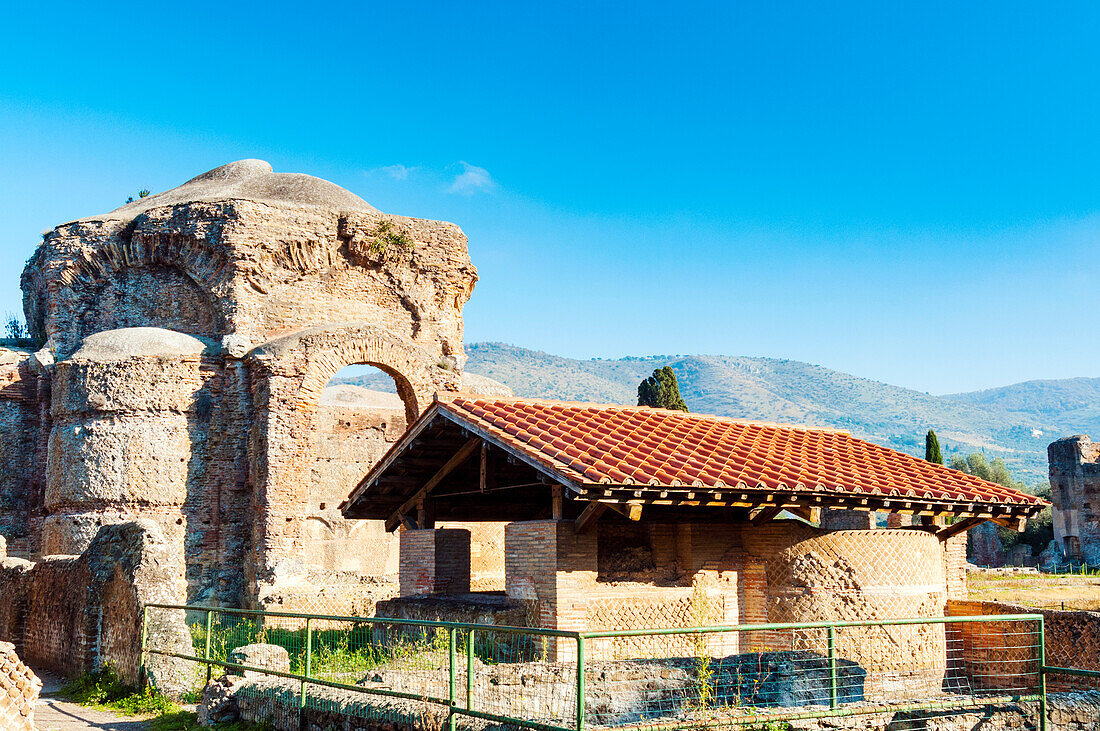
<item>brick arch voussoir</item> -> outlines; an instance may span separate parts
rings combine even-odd
[[[178,270],[186,276],[213,302],[228,280],[228,263],[223,253],[206,240],[173,234],[135,234],[126,240],[112,242],[98,249],[81,251],[67,269],[54,280],[54,288],[84,289],[92,288],[112,278],[125,269],[153,266],[161,266]]]
[[[440,370],[429,353],[413,343],[406,343],[380,329],[353,328],[328,331],[308,345],[306,374],[299,391],[299,399],[303,406],[311,406],[317,403],[325,386],[343,368],[350,365],[369,365],[383,371],[394,380],[398,394],[405,406],[407,422],[411,423],[427,406],[435,391],[446,389],[450,386],[443,378],[431,375]]]

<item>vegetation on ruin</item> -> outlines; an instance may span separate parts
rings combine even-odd
[[[1053,499],[1049,483],[1029,487],[1022,481],[1015,478],[1002,458],[994,458],[991,462],[983,454],[974,453],[965,457],[957,456],[950,460],[949,467],[1003,486],[1031,493],[1049,502]],[[1008,551],[1017,545],[1023,544],[1031,547],[1032,555],[1037,557],[1054,538],[1052,509],[1048,507],[1029,520],[1022,534],[1008,528],[998,527],[997,532],[1004,550]]]
[[[370,250],[372,254],[379,256],[392,249],[411,250],[414,245],[412,240],[404,230],[396,230],[392,222],[388,220],[381,220],[378,225],[370,240]]]
[[[677,378],[675,373],[671,367],[666,366],[654,370],[651,376],[642,380],[638,387],[638,405],[659,408],[684,411],[690,411],[681,395]]]
[[[26,325],[20,317],[10,312],[5,315],[5,321],[4,330],[6,338],[18,340],[28,339],[30,335]]]
[[[146,721],[146,727],[148,731],[269,731],[272,727],[268,724],[259,725],[242,722],[219,723],[211,726],[203,726],[199,724],[196,713],[188,711],[180,710],[173,713],[168,713]]]
[[[87,672],[69,681],[60,691],[63,696],[79,704],[118,711],[130,715],[158,715],[171,714],[180,711],[179,706],[170,699],[156,692],[150,686],[141,691],[127,684],[120,678],[112,665],[109,663],[100,669]]]

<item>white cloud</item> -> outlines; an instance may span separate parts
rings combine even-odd
[[[395,164],[372,169],[368,172],[384,175],[396,180],[406,180],[412,172],[416,171],[418,168],[414,167],[410,167],[400,164]]]
[[[463,170],[457,174],[448,188],[447,192],[469,195],[479,192],[487,192],[496,189],[496,184],[487,170],[470,164],[462,160],[458,164]]]

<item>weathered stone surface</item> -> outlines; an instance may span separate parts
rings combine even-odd
[[[1078,435],[1053,442],[1048,447],[1049,470],[1052,493],[1054,534],[1065,560],[1100,564],[1100,443],[1094,443],[1088,436]]]
[[[37,563],[13,558],[0,559],[0,631],[31,664],[73,677],[110,661],[125,681],[136,685],[139,676],[143,605],[150,603],[179,603],[184,597],[184,568],[182,560],[156,524],[146,519],[101,527],[84,553],[78,556],[51,556]],[[182,612],[161,610],[150,614],[147,632],[150,642],[169,651],[190,652],[191,640]],[[194,665],[152,654],[145,665],[150,679],[165,693],[191,686]]]
[[[172,190],[143,198],[110,213],[68,222],[47,233],[22,275],[27,323],[42,348],[0,347],[0,532],[10,538],[12,555],[80,554],[102,526],[139,518],[153,519],[187,564],[188,599],[231,604],[283,605],[322,574],[334,595],[372,607],[358,575],[396,573],[396,539],[378,528],[341,518],[337,504],[437,392],[463,388],[462,309],[477,279],[461,230],[452,224],[383,214],[348,191],[308,175],[276,173],[263,161],[243,160],[207,172]],[[343,365],[372,364],[394,377],[397,397],[335,392],[323,399],[327,382]],[[334,613],[350,606],[310,607]],[[501,390],[499,385],[478,382],[477,388]]]
[[[1006,558],[1000,538],[997,532],[997,525],[991,522],[984,522],[968,532],[971,546],[970,554],[972,562],[979,566],[997,568],[1005,565]]]
[[[197,720],[199,724],[206,727],[236,722],[240,717],[240,712],[234,694],[235,689],[245,679],[226,675],[220,678],[214,679],[203,688],[200,701],[197,707]]]
[[[229,653],[228,662],[230,663],[290,673],[290,661],[288,651],[281,646],[262,643],[255,643],[236,648]],[[231,669],[228,674],[248,678],[265,677],[264,673],[248,670]]]

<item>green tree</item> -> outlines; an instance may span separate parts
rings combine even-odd
[[[641,382],[638,388],[638,405],[651,407],[685,411],[689,410],[680,393],[677,378],[671,367],[666,366],[655,370],[652,375]]]
[[[930,429],[926,434],[925,447],[925,460],[937,464],[943,464],[943,458],[939,442],[934,430]]]
[[[29,336],[26,326],[18,316],[9,312],[5,317],[5,325],[4,325],[6,336],[11,339],[27,339]]]
[[[973,453],[966,457],[956,456],[951,458],[949,467],[997,484],[1033,494],[1049,502],[1052,498],[1049,483],[1044,483],[1030,488],[1021,481],[1014,479],[1003,459],[997,458],[989,462],[983,454]],[[1053,538],[1052,515],[1049,506],[1027,522],[1025,530],[1022,534],[1003,527],[998,527],[997,532],[1003,547],[1006,551],[1020,543],[1030,544],[1034,557],[1038,555],[1049,543]]]

